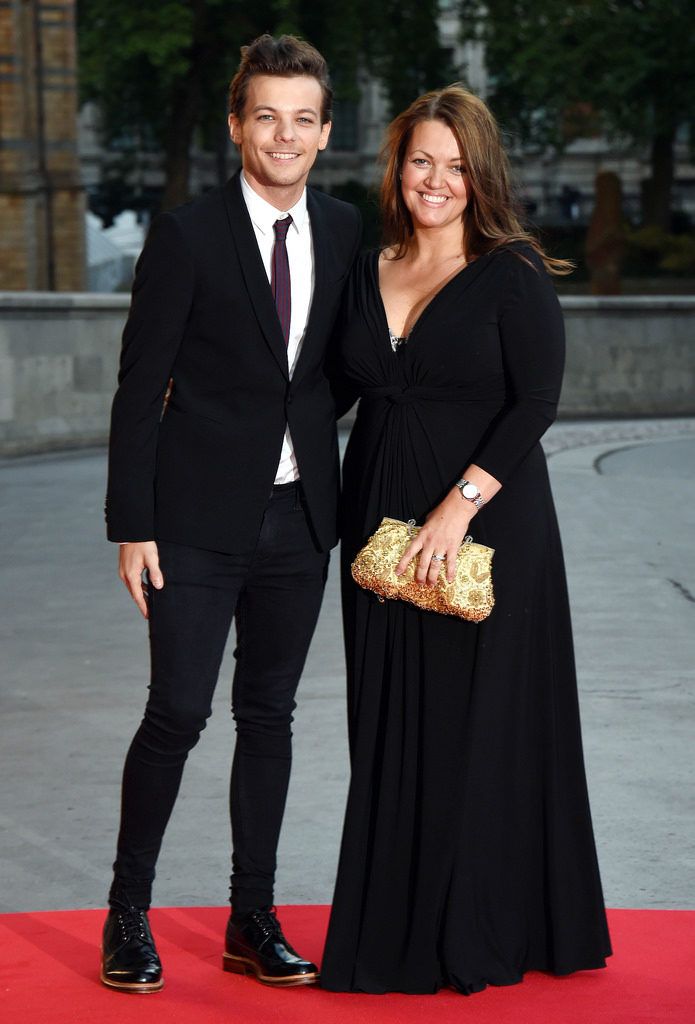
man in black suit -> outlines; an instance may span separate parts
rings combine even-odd
[[[106,514],[109,539],[120,543],[120,575],[150,626],[151,680],[146,710],[125,762],[120,832],[103,941],[102,981],[111,987],[138,992],[157,991],[164,981],[147,916],[158,851],[178,790],[185,760],[206,723],[232,618],[238,630],[232,704],[237,734],[230,793],[233,846],[230,915],[223,966],[278,986],[315,982],[317,967],[298,956],[285,939],[272,906],[276,851],[289,779],[293,701],[321,603],[330,548],[336,543],[336,509],[339,484],[335,410],[323,362],[344,284],[359,245],[360,219],[355,208],[306,187],[308,172],[329,138],[331,93],[325,61],[313,47],[292,37],[263,36],[246,48],[230,90],[230,133],[241,153],[242,170],[223,187],[154,220],[136,270],[131,309],[124,332],[118,388],[113,404]]]

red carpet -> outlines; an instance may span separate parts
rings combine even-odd
[[[558,979],[531,972],[522,984],[465,997],[447,990],[431,997],[339,995],[308,987],[277,991],[220,970],[221,944],[227,913],[223,908],[155,909],[150,916],[164,964],[166,984],[162,993],[139,996],[110,991],[98,984],[98,947],[103,911],[71,911],[0,915],[0,1000],[3,1021],[25,1024],[160,1024],[373,1024],[429,1024],[663,1024],[695,1024],[695,911],[653,911],[617,910],[609,913],[615,953],[607,969]],[[307,956],[319,960],[327,919],[327,907],[284,907],[281,919],[292,942]]]

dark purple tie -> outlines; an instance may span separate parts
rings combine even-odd
[[[293,219],[289,214],[286,218],[274,222],[275,242],[272,255],[271,286],[286,345],[289,339],[291,316],[291,292],[289,263],[286,245],[286,236]]]

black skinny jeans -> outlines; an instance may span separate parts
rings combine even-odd
[[[157,857],[178,790],[188,752],[195,746],[211,712],[211,703],[232,618],[237,626],[236,666],[231,697],[237,735],[231,775],[230,806],[233,844],[231,900],[236,913],[272,904],[277,845],[286,799],[291,763],[291,726],[295,694],[319,613],[329,556],[317,550],[302,504],[299,484],[273,487],[255,550],[247,555],[226,554],[161,542],[158,546],[165,587],[160,591],[149,588],[151,679],[144,718],[133,740],[126,759],[123,778],[121,821],[110,904],[149,907]]]

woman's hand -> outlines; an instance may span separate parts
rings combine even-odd
[[[456,573],[456,561],[459,548],[468,531],[469,525],[477,510],[474,504],[463,499],[458,489],[454,488],[439,505],[434,508],[427,518],[425,523],[405,551],[395,570],[397,575],[401,575],[418,552],[420,556],[415,576],[416,581],[421,584],[435,585],[443,565],[446,569],[446,577],[449,582],[454,580]],[[444,555],[445,559],[432,558],[433,554]]]

